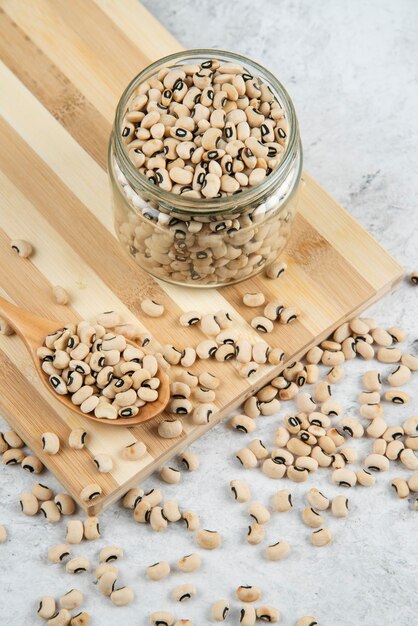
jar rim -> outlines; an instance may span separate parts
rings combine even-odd
[[[223,50],[213,49],[201,49],[197,48],[182,51],[163,57],[149,65],[133,78],[122,94],[117,106],[112,135],[109,142],[114,138],[115,144],[115,152],[124,169],[124,174],[128,180],[134,187],[141,186],[156,200],[171,206],[176,210],[185,213],[197,213],[207,215],[238,209],[244,204],[249,204],[266,195],[285,178],[292,164],[300,142],[297,117],[293,103],[287,91],[280,81],[268,70],[258,63],[243,55]],[[173,193],[162,189],[157,186],[137,170],[129,157],[125,145],[119,132],[128,102],[136,88],[151,74],[155,73],[162,67],[180,61],[192,61],[196,59],[204,59],[219,58],[228,62],[232,60],[252,69],[267,83],[285,110],[290,130],[285,150],[277,167],[261,183],[237,194],[215,198],[195,198]]]

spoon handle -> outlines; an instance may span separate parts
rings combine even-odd
[[[7,321],[16,333],[24,339],[26,343],[34,347],[40,345],[47,334],[59,328],[62,324],[35,315],[24,309],[18,307],[0,296],[0,317]]]

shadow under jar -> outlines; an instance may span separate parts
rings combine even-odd
[[[157,278],[177,284],[199,287],[215,287],[232,284],[253,276],[277,259],[284,249],[290,237],[292,224],[298,205],[298,195],[302,166],[302,151],[297,119],[293,104],[285,89],[269,71],[246,57],[218,50],[192,50],[168,56],[152,64],[132,80],[119,101],[109,145],[108,164],[114,212],[116,233],[123,246],[141,267]],[[268,86],[273,100],[283,112],[284,121],[281,142],[282,151],[277,155],[273,146],[266,149],[267,141],[255,131],[263,158],[257,157],[262,165],[267,166],[266,175],[260,183],[244,187],[231,195],[220,195],[214,198],[194,197],[195,184],[184,185],[179,193],[161,189],[152,170],[135,167],[128,153],[129,145],[123,135],[127,115],[132,109],[132,101],[141,91],[142,85],[167,67],[180,69],[186,64],[207,64],[213,59],[242,66],[247,77]],[[140,122],[133,122],[132,134],[140,127]],[[235,158],[242,161],[240,151]],[[189,117],[194,117],[192,105]],[[170,131],[166,129],[163,142]],[[163,147],[159,154],[166,156]]]

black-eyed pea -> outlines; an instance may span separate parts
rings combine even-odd
[[[183,557],[177,561],[177,566],[179,570],[186,573],[190,573],[197,570],[201,567],[202,561],[201,557],[197,553],[193,553]]]
[[[305,443],[301,440],[296,437],[293,437],[287,442],[286,447],[293,455],[298,456],[309,456],[311,452],[311,446]]]
[[[52,618],[47,621],[47,626],[68,626],[71,621],[71,614],[69,610],[65,609],[61,609],[58,613],[55,614]]]
[[[258,340],[253,344],[252,349],[252,358],[256,363],[261,364],[266,364],[270,350],[270,346],[263,340]]]
[[[418,451],[418,437],[417,435],[415,436],[409,436],[405,438],[405,447],[410,449],[414,451]]]
[[[80,498],[85,502],[90,502],[98,498],[102,493],[102,488],[96,483],[92,483],[87,485],[81,490],[80,494]]]
[[[318,463],[315,459],[310,456],[299,456],[294,462],[294,467],[296,471],[306,470],[310,473],[315,472],[318,468]]]
[[[256,374],[259,369],[259,365],[254,361],[249,361],[249,362],[242,365],[238,370],[240,374],[243,378],[250,378]]]
[[[265,302],[265,297],[263,293],[259,292],[256,292],[252,293],[248,293],[244,294],[243,299],[243,304],[248,307],[258,307],[262,306]]]
[[[377,350],[376,356],[377,360],[383,363],[396,363],[400,361],[402,356],[402,353],[400,349],[395,347],[390,348],[388,347],[382,347]]]
[[[361,438],[364,433],[364,429],[361,423],[357,419],[348,417],[342,419],[338,424],[338,428],[348,436],[355,438]]]
[[[348,504],[348,500],[345,496],[339,495],[332,499],[331,510],[332,514],[336,517],[347,517],[349,509]]]
[[[387,446],[387,442],[382,438],[377,438],[373,443],[372,448],[372,452],[376,454],[384,455],[386,454]]]
[[[332,534],[327,528],[323,528],[312,532],[311,537],[311,544],[318,547],[322,547],[332,542]]]
[[[272,498],[272,505],[274,510],[278,512],[287,512],[293,508],[292,498],[291,493],[286,488],[275,493]]]
[[[196,540],[199,546],[207,550],[211,550],[219,548],[222,542],[222,536],[218,531],[214,531],[205,529],[199,529],[196,534]]]
[[[56,603],[54,598],[50,596],[44,596],[40,598],[39,606],[37,612],[39,616],[45,620],[52,618],[56,613]]]
[[[297,621],[296,626],[318,626],[318,622],[317,622],[316,618],[315,618],[311,616],[306,616],[302,617]]]
[[[391,402],[394,404],[408,404],[409,400],[409,394],[406,393],[406,391],[402,391],[399,389],[393,389],[395,390],[385,392],[383,397],[387,402]]]
[[[363,382],[364,386],[368,391],[373,392],[379,392],[381,388],[382,384],[381,376],[379,372],[371,370],[366,372],[363,376]]]
[[[315,508],[321,511],[326,511],[329,507],[329,499],[321,492],[315,488],[311,488],[307,495],[307,500],[310,505]]]
[[[84,596],[83,596],[82,592],[76,589],[72,589],[60,598],[59,602],[62,609],[66,609],[71,611],[78,607],[82,604]]]
[[[286,474],[287,477],[294,482],[300,483],[301,482],[305,482],[308,478],[309,472],[306,468],[295,466],[297,465],[292,465],[287,467]]]
[[[247,536],[247,542],[251,545],[257,545],[261,543],[264,539],[265,535],[265,529],[263,525],[256,522],[254,522],[248,527]]]
[[[180,482],[181,478],[181,472],[175,468],[167,466],[163,466],[160,471],[160,478],[165,482],[169,484],[176,484]]]
[[[324,520],[323,517],[312,508],[308,507],[302,511],[302,519],[304,523],[308,526],[312,528],[320,528],[323,524]]]
[[[290,545],[285,541],[279,541],[270,545],[266,548],[264,553],[266,558],[273,561],[281,560],[289,554],[290,550]]]
[[[408,479],[408,486],[411,492],[417,492],[418,490],[418,473],[413,473]]]
[[[418,458],[415,454],[413,450],[408,448],[406,448],[400,452],[399,458],[402,464],[410,470],[414,471],[418,469]]]
[[[146,568],[146,573],[149,579],[153,581],[158,581],[163,579],[167,577],[170,573],[171,569],[169,563],[165,561],[161,561],[154,564]]]
[[[268,356],[268,362],[272,365],[277,365],[281,364],[284,360],[285,354],[282,349],[278,348],[274,348],[269,351]]]
[[[158,424],[158,432],[159,436],[169,439],[178,437],[182,434],[183,430],[183,426],[181,420],[177,419],[173,420],[164,420]]]
[[[250,515],[256,522],[260,524],[264,524],[269,522],[271,518],[271,514],[265,506],[258,502],[254,502],[249,506],[248,511]]]
[[[305,392],[298,394],[296,398],[296,405],[298,410],[304,412],[308,414],[314,412],[317,406],[311,395]]]
[[[73,574],[77,574],[89,571],[90,569],[90,564],[89,560],[85,557],[77,557],[72,559],[68,561],[66,565],[66,569],[67,573]]]
[[[228,600],[224,599],[220,599],[211,606],[211,616],[214,621],[224,621],[228,615],[229,609],[229,604]]]
[[[371,420],[381,417],[383,414],[383,408],[381,404],[375,404],[373,405],[365,404],[360,406],[360,415],[365,418]]]
[[[401,386],[405,384],[410,380],[411,376],[411,370],[407,366],[400,364],[391,372],[387,378],[388,383],[392,386],[395,387]]]
[[[254,439],[249,443],[247,447],[254,453],[258,460],[261,460],[265,459],[268,455],[268,451],[261,440],[259,439]]]
[[[345,464],[351,464],[356,462],[358,458],[358,453],[356,449],[350,446],[346,446],[342,448],[341,448],[339,452],[343,458],[345,462]]]
[[[335,469],[341,469],[345,468],[346,463],[344,457],[340,454],[338,453],[330,456],[332,456],[332,467]]]
[[[376,480],[375,476],[370,471],[363,468],[363,469],[358,470],[356,474],[358,484],[367,487],[373,486],[375,484]]]
[[[338,447],[343,445],[345,441],[344,437],[338,431],[336,428],[330,428],[327,432],[327,437],[331,438],[336,446]]]
[[[181,513],[179,509],[178,504],[176,500],[167,500],[163,505],[162,510],[162,514],[165,519],[169,522],[175,522],[181,520]]]
[[[412,416],[403,422],[403,428],[406,435],[410,436],[414,436],[418,434],[418,416]]]
[[[198,455],[190,450],[187,450],[181,454],[178,458],[180,463],[184,465],[188,471],[194,471],[198,469],[200,464]]]
[[[364,466],[366,470],[379,472],[382,471],[387,471],[389,468],[389,459],[383,455],[373,454],[369,454],[364,461]]]
[[[73,429],[70,433],[68,442],[70,447],[74,449],[82,449],[85,444],[87,436],[87,432],[82,428],[76,428],[78,429]]]
[[[126,586],[121,588],[113,590],[110,596],[112,603],[116,606],[125,606],[133,602],[134,598],[134,592],[131,587]]]
[[[54,499],[55,504],[62,515],[71,515],[75,512],[76,508],[76,504],[73,498],[67,494],[57,494]]]
[[[198,406],[193,410],[192,419],[193,423],[197,425],[204,425],[209,423],[212,417],[217,410],[216,406],[211,403],[203,403]]]
[[[321,449],[327,454],[331,454],[335,453],[336,449],[336,445],[334,441],[331,436],[325,435],[318,438],[318,444]]]
[[[66,544],[58,544],[49,548],[47,556],[48,556],[48,560],[52,563],[56,564],[64,562],[70,555],[71,551],[70,546]]]
[[[99,561],[102,563],[109,563],[124,557],[124,551],[118,546],[106,546],[99,552]]]
[[[197,513],[193,511],[186,511],[182,513],[182,519],[185,521],[187,530],[192,531],[198,530],[200,526],[200,521],[199,517]]]
[[[45,432],[42,436],[42,447],[44,452],[50,455],[54,455],[57,454],[60,448],[60,441],[58,437],[55,433],[49,432]]]
[[[387,424],[385,420],[381,417],[377,417],[372,420],[370,424],[367,428],[366,431],[369,436],[376,439],[381,438],[385,432],[387,428]]]
[[[27,258],[31,256],[33,252],[33,248],[31,244],[23,239],[16,239],[11,241],[11,249],[18,255],[23,258]]]
[[[98,581],[98,587],[100,592],[107,597],[109,597],[113,591],[115,586],[118,574],[118,569],[115,567],[108,564],[100,564],[96,570],[96,577]]]
[[[269,606],[262,606],[256,608],[256,615],[257,619],[263,622],[276,623],[280,621],[281,617],[280,612],[276,608]]]
[[[399,426],[396,426],[388,427],[382,436],[385,442],[389,442],[395,440],[401,439],[405,434],[403,427],[398,425]]]
[[[254,626],[256,619],[256,613],[255,608],[251,605],[247,604],[242,607],[240,611],[240,622],[241,626]]]
[[[57,505],[53,500],[49,500],[42,503],[39,509],[43,514],[47,521],[51,523],[55,523],[59,522],[61,518],[61,514],[60,510]]]
[[[313,398],[316,403],[321,403],[325,402],[330,399],[332,394],[331,385],[325,381],[321,381],[315,385],[313,392]]]
[[[138,523],[148,523],[151,511],[151,504],[146,501],[139,501],[136,505],[134,509],[134,515],[133,513],[134,520]]]
[[[241,448],[235,455],[245,470],[246,469],[250,469],[255,468],[258,464],[258,460],[254,453],[248,448]]]
[[[72,617],[70,624],[70,626],[87,626],[90,622],[90,614],[84,611],[82,611]]]
[[[23,469],[31,473],[35,474],[39,474],[43,471],[44,467],[41,461],[37,457],[33,456],[27,456],[22,460],[21,465]]]
[[[19,500],[20,504],[21,510],[25,515],[29,516],[33,516],[37,514],[40,508],[39,503],[37,499],[33,493],[26,492],[28,493],[22,493]]]
[[[154,506],[151,510],[149,517],[149,522],[151,527],[153,531],[157,532],[161,532],[167,529],[168,523],[167,519],[164,516],[162,507],[158,506]]]
[[[405,448],[404,443],[400,439],[396,439],[387,443],[385,455],[390,461],[397,461],[400,457],[401,453]]]
[[[236,359],[239,363],[243,363],[245,364],[250,362],[252,358],[252,348],[251,344],[248,340],[244,339],[240,339],[235,343],[236,349]]]
[[[409,487],[407,481],[401,478],[394,478],[391,483],[391,485],[394,489],[397,495],[400,499],[403,499],[408,497],[410,493]]]
[[[401,359],[401,363],[407,367],[413,372],[418,371],[418,356],[413,355],[411,354],[406,353],[402,355]]]
[[[209,403],[213,402],[216,398],[216,394],[214,390],[204,388],[204,387],[197,386],[193,390],[193,395],[194,399],[201,403]],[[219,348],[231,348],[231,346],[225,345]],[[188,412],[189,413],[191,412],[191,408]],[[190,407],[186,404],[187,408]]]
[[[379,404],[381,399],[380,394],[378,391],[368,391],[364,392],[359,393],[359,403],[362,404],[367,404],[371,405],[375,404]]]
[[[79,520],[71,520],[67,522],[67,523],[65,540],[70,544],[78,544],[82,541],[84,534],[84,528],[83,523]]]
[[[230,483],[230,487],[236,501],[242,503],[248,502],[251,496],[251,493],[247,483],[243,480],[232,480]]]
[[[179,585],[174,588],[172,592],[172,596],[175,601],[180,602],[186,601],[191,599],[196,595],[197,591],[196,587],[193,584],[187,583],[185,584]]]
[[[366,341],[362,339],[357,338],[355,341],[355,348],[356,354],[360,356],[365,360],[369,360],[375,357],[375,353],[374,348]]]
[[[84,534],[84,539],[91,541],[99,539],[101,535],[100,530],[99,521],[97,517],[87,517],[83,524]]]
[[[255,586],[245,585],[241,585],[236,589],[236,593],[237,599],[245,603],[250,603],[255,602],[259,600],[261,596],[261,589]]]
[[[344,468],[339,469],[335,469],[332,474],[332,482],[340,486],[349,487],[353,487],[357,481],[357,477],[355,472],[351,470]]]
[[[6,443],[9,448],[19,449],[24,447],[25,443],[15,431],[11,430],[2,433],[2,440]],[[7,451],[6,447],[3,451]]]
[[[159,611],[153,612],[150,616],[150,623],[154,626],[173,626],[174,622],[174,618],[172,614],[166,611]]]

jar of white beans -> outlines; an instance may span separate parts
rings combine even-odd
[[[288,242],[297,207],[302,166],[302,150],[296,114],[290,97],[275,77],[263,67],[241,55],[215,50],[191,50],[166,57],[152,64],[132,80],[119,101],[109,145],[109,168],[116,233],[123,246],[139,265],[155,277],[177,284],[199,287],[216,287],[241,281],[256,274],[276,261]]]

